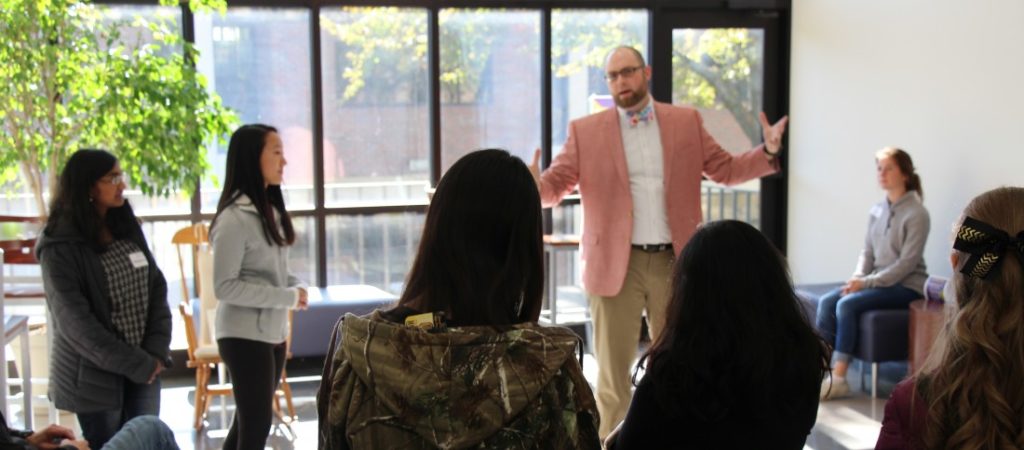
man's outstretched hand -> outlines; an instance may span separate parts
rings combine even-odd
[[[539,164],[541,152],[541,148],[536,148],[532,161],[529,166],[530,171],[539,190],[540,184],[540,171]]]
[[[781,150],[781,141],[785,131],[788,121],[788,116],[783,116],[779,121],[774,124],[770,124],[765,113],[761,112],[759,116],[763,134],[764,143],[768,152],[775,157]]]

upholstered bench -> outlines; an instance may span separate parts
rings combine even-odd
[[[327,350],[330,337],[337,320],[346,314],[365,315],[376,309],[391,306],[399,297],[369,285],[336,285],[323,288],[309,288],[309,308],[304,311],[296,311],[293,319],[291,352],[294,357],[324,356]]]
[[[908,359],[909,309],[891,309],[889,310],[873,310],[863,313],[858,319],[857,341],[852,356],[857,359],[871,364],[872,373],[871,390],[873,397],[877,395],[878,364],[882,362],[895,361],[904,361]],[[815,324],[818,303],[819,299],[831,290],[842,286],[843,283],[805,284],[796,286],[796,292],[801,301],[806,316],[811,324]],[[865,371],[861,369],[861,386],[863,390]]]

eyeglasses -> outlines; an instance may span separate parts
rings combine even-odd
[[[104,176],[100,178],[100,181],[103,181],[115,186],[119,185],[124,182],[125,178],[123,173],[119,173],[117,174],[113,174]]]
[[[631,76],[638,71],[642,70],[645,66],[635,66],[631,67],[626,67],[617,71],[610,71],[605,74],[605,79],[609,82],[613,82],[621,76],[627,78]]]

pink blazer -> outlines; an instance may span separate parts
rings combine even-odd
[[[579,186],[584,214],[584,226],[581,242],[583,284],[588,293],[601,296],[614,296],[621,290],[626,274],[632,236],[633,208],[628,172],[617,110],[613,108],[570,122],[567,140],[562,151],[541,177],[541,197],[544,208],[553,206]],[[777,159],[769,161],[763,154],[760,146],[740,155],[733,155],[722,149],[703,127],[702,119],[696,110],[655,102],[655,111],[664,150],[664,179],[666,198],[666,208],[674,250],[677,256],[702,221],[700,183],[703,175],[717,182],[732,185],[778,171]]]

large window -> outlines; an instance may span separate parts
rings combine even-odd
[[[441,160],[443,170],[447,170],[457,159],[473,150],[484,148],[503,148],[528,161],[540,143],[540,85],[539,27],[541,14],[537,11],[471,9],[443,9],[440,13],[440,59],[442,151]]]
[[[329,207],[390,204],[425,204],[429,178],[429,150],[427,52],[427,10],[420,8],[380,8],[348,7],[323,11],[320,15],[323,92],[325,204]]]
[[[313,204],[312,100],[309,11],[303,8],[230,8],[224,16],[218,13],[195,15],[196,44],[201,53],[199,69],[207,78],[209,88],[220,95],[225,105],[236,110],[242,123],[261,123],[276,127],[283,141],[286,160],[283,189],[287,206],[291,210],[312,208]],[[213,168],[202,184],[202,211],[208,213],[215,211],[225,173],[227,146],[214,146],[207,156]]]
[[[348,6],[316,0],[299,5],[282,0],[246,1],[222,13],[193,14],[186,8],[116,5],[106,7],[108,20],[134,21],[118,41],[127,47],[143,45],[150,39],[144,22],[164,17],[193,39],[202,57],[196,62],[208,85],[246,123],[265,123],[279,128],[287,157],[284,190],[299,239],[291,249],[292,271],[312,284],[369,284],[399,294],[420,240],[429,190],[458,158],[475,149],[499,147],[529,161],[535,148],[544,148],[550,158],[561,150],[570,121],[612,106],[602,69],[608,52],[618,45],[633,45],[646,55],[654,70],[652,92],[657,99],[699,108],[712,135],[731,153],[746,150],[760,142],[756,112],[777,107],[787,85],[779,75],[783,42],[778,17],[766,12],[690,10],[658,3],[659,17],[651,16],[654,0],[629,3],[630,8],[580,9],[572,2],[519,1],[514,9],[495,8],[493,2],[403,1],[399,5]],[[172,287],[178,282],[177,259],[169,243],[171,233],[193,221],[210,221],[225,177],[226,144],[208,148],[211,170],[201,182],[198,198],[177,193],[167,198],[148,198],[129,188],[128,194],[140,215],[147,217],[146,232]],[[702,202],[706,220],[736,217],[763,226],[761,183],[755,181],[732,189],[706,183]],[[552,212],[554,233],[579,234],[583,215],[572,198]],[[8,189],[0,205],[17,214],[35,214],[32,198]],[[559,257],[559,285],[577,284],[574,257]]]
[[[707,130],[723,148],[733,153],[747,151],[762,140],[758,114],[763,109],[764,43],[764,30],[743,28],[677,28],[672,31],[672,103],[698,108]],[[756,226],[760,226],[760,180],[754,180],[729,188],[706,181],[702,189],[702,207],[705,220],[734,219],[746,221]]]
[[[328,274],[328,284],[370,284],[400,295],[408,270],[411,266],[418,247],[424,219],[424,214],[408,213],[390,214],[342,216],[330,217],[327,222],[328,244],[327,248]]]

